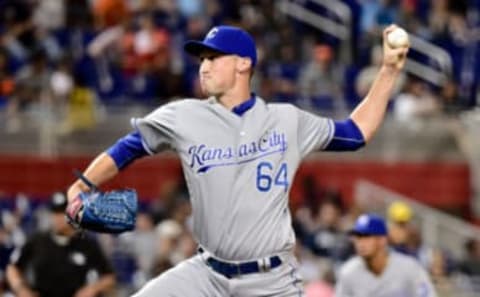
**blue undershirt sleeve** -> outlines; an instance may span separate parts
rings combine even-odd
[[[353,151],[357,150],[365,145],[365,140],[360,130],[353,120],[350,118],[344,121],[334,121],[334,135],[332,139],[325,149],[327,151]]]
[[[122,169],[129,165],[135,160],[148,155],[148,153],[143,146],[141,137],[140,132],[136,131],[126,135],[120,139],[105,152],[110,155],[115,162],[118,169]]]

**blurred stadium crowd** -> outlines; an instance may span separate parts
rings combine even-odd
[[[0,4],[1,12],[0,81],[0,105],[7,113],[6,129],[11,132],[19,131],[21,123],[16,116],[21,111],[53,108],[65,118],[63,130],[87,128],[95,123],[95,108],[99,105],[119,105],[136,104],[157,105],[176,97],[201,97],[197,77],[198,63],[183,53],[182,46],[187,38],[201,38],[214,25],[231,23],[244,27],[255,36],[258,48],[259,61],[253,82],[257,94],[271,101],[290,102],[321,111],[342,111],[353,107],[365,94],[381,61],[380,34],[382,26],[391,23],[399,24],[413,34],[445,49],[451,57],[453,68],[446,81],[439,87],[412,76],[404,77],[398,84],[395,103],[391,109],[401,118],[445,112],[454,113],[477,105],[478,79],[480,75],[479,42],[479,0],[382,0],[342,1],[350,7],[352,13],[349,58],[344,60],[341,40],[282,14],[277,6],[285,1],[151,0],[78,0],[72,1],[50,0],[37,1],[31,0],[14,1],[2,0]],[[292,1],[317,14],[335,19],[335,15],[313,1]],[[429,64],[428,57],[417,57],[422,63]],[[410,56],[420,56],[412,51]]]
[[[63,120],[58,132],[65,133],[94,126],[101,106],[156,106],[173,98],[186,97],[201,97],[197,77],[198,63],[182,52],[183,42],[188,39],[201,39],[213,25],[230,23],[244,27],[255,36],[258,48],[259,62],[252,82],[257,94],[268,100],[294,103],[319,112],[343,113],[359,102],[366,92],[381,62],[380,31],[385,24],[398,23],[410,32],[447,50],[453,61],[452,73],[440,88],[412,75],[405,75],[398,84],[391,111],[394,116],[402,120],[444,113],[452,115],[480,104],[480,0],[345,0],[353,12],[351,62],[342,59],[340,40],[286,16],[275,7],[282,1],[154,0],[0,0],[0,112],[5,115],[6,124],[1,127],[11,134],[21,130],[20,114],[53,109]],[[126,296],[142,286],[147,280],[196,252],[196,244],[190,234],[190,207],[185,189],[175,184],[168,184],[156,200],[142,206],[135,231],[121,236],[93,235],[107,256],[117,276],[118,296]],[[307,296],[332,296],[336,273],[341,265],[354,251],[346,232],[360,212],[367,211],[344,205],[337,192],[311,190],[305,198],[306,204],[292,214],[298,239],[297,254],[301,261],[301,272],[307,284]],[[465,243],[465,257],[461,259],[450,257],[450,252],[423,245],[418,228],[410,221],[414,215],[408,205],[396,204],[388,212],[391,245],[396,249],[414,256],[428,269],[441,296],[460,296],[459,291],[480,293],[480,254],[480,242],[470,241]],[[50,230],[51,222],[48,206],[20,194],[14,200],[0,201],[1,218],[0,231],[0,282],[6,296],[5,268],[14,249],[20,248],[34,232]],[[294,1],[319,14],[329,14],[312,1]]]

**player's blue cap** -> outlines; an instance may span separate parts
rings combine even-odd
[[[184,50],[191,55],[197,56],[201,54],[204,50],[208,49],[226,54],[232,54],[250,58],[252,62],[252,67],[256,65],[257,59],[256,48],[255,43],[251,35],[242,29],[231,26],[218,26],[213,28],[208,32],[203,41],[189,40],[184,45]]]
[[[352,235],[377,236],[387,236],[387,229],[385,221],[382,217],[375,214],[364,214],[359,216],[355,223],[354,228],[348,232]]]

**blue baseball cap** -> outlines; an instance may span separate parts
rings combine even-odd
[[[357,219],[354,226],[352,230],[349,231],[349,234],[353,235],[376,236],[387,236],[387,229],[385,221],[382,217],[375,214],[363,214]]]
[[[184,50],[188,53],[194,56],[198,56],[205,50],[211,50],[226,54],[232,54],[250,58],[252,62],[252,67],[256,65],[257,59],[256,48],[255,43],[251,35],[241,28],[230,26],[216,26],[208,32],[203,41],[189,40],[184,45]]]

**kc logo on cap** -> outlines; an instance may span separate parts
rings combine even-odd
[[[387,228],[385,222],[383,218],[375,214],[364,214],[359,216],[355,223],[354,228],[348,232],[352,235],[362,235],[383,236],[387,235]]]
[[[216,36],[219,30],[217,27],[215,27],[211,29],[207,34],[205,39],[210,39]]]
[[[214,52],[231,55],[237,55],[241,57],[246,57],[251,59],[252,63],[252,67],[256,65],[257,59],[255,42],[252,36],[247,32],[239,27],[227,26],[215,26],[208,32],[203,41],[194,40],[190,40],[185,43],[184,46],[185,51],[190,54],[197,57],[206,50],[214,51]]]
[[[357,224],[360,226],[364,227],[368,227],[369,222],[370,220],[368,215],[364,214],[365,215],[361,215],[358,219]]]

